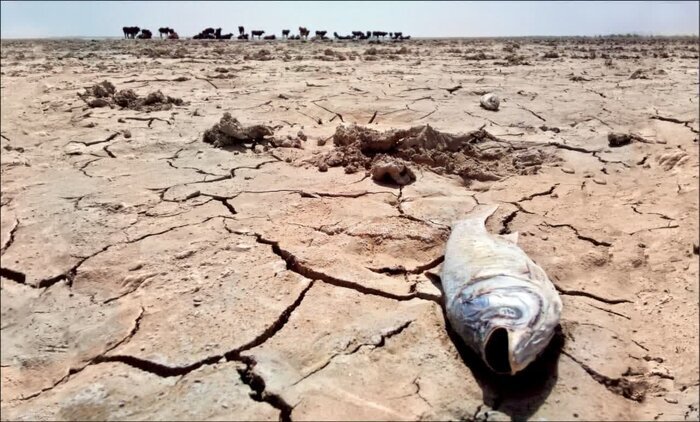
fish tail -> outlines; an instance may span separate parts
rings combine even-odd
[[[472,210],[468,215],[466,219],[475,220],[485,225],[486,220],[500,207],[496,204],[488,204],[486,205],[479,205]]]
[[[498,209],[498,205],[494,204],[488,204],[486,205],[478,205],[462,219],[455,222],[452,229],[463,230],[473,230],[476,228],[483,228],[485,231],[485,221]],[[471,227],[471,229],[467,228]]]

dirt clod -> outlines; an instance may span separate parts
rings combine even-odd
[[[372,179],[379,182],[385,182],[390,181],[401,186],[409,184],[415,180],[415,175],[411,169],[406,164],[400,160],[391,160],[385,157],[376,161],[372,164],[371,173]]]
[[[333,137],[334,150],[321,156],[316,162],[317,165],[325,164],[329,167],[344,166],[347,173],[375,169],[372,173],[382,176],[391,170],[392,174],[408,174],[409,170],[406,163],[429,167],[435,172],[460,175],[468,184],[471,180],[486,181],[498,180],[508,174],[535,174],[543,163],[553,161],[553,157],[535,148],[528,148],[516,151],[508,145],[484,130],[477,130],[464,134],[452,134],[440,132],[429,125],[419,126],[404,130],[391,130],[383,132],[355,125],[350,126],[338,126]],[[397,158],[406,169],[400,166],[393,167],[387,166],[386,162],[395,163]],[[408,180],[403,176],[397,176],[396,184]]]
[[[131,89],[116,91],[115,86],[108,81],[104,81],[86,90],[84,94],[79,94],[87,103],[91,107],[104,107],[116,105],[122,108],[126,108],[139,111],[151,112],[171,109],[173,105],[183,105],[186,103],[181,99],[164,95],[161,91],[150,92],[146,97],[140,97]],[[92,99],[88,98],[95,97]]]
[[[230,113],[226,112],[218,123],[204,133],[203,141],[211,144],[216,147],[221,147],[249,142],[259,142],[273,135],[273,131],[271,127],[262,125],[243,126],[237,119],[232,117]]]

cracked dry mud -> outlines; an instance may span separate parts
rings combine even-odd
[[[1,221],[2,420],[162,419],[315,420],[323,419],[608,420],[698,420],[698,76],[696,40],[601,40],[422,40],[374,46],[350,43],[292,43],[73,41],[2,41]],[[493,377],[446,327],[437,277],[450,224],[480,203],[501,204],[488,226],[493,233],[520,232],[520,246],[549,273],[564,301],[561,332],[541,359],[517,378]],[[342,167],[317,168],[318,159],[334,152],[332,138],[338,125],[356,125],[383,132],[427,125],[443,133],[488,132],[490,142],[470,144],[482,159],[497,151],[498,166],[479,164],[499,177],[473,178],[408,161],[416,180],[402,187],[373,181],[364,171],[346,173]],[[167,110],[147,111],[87,106],[78,94],[102,80],[141,93],[160,91],[184,101]],[[295,139],[303,148],[278,148],[244,142],[220,149],[203,142],[203,135],[228,112],[243,124],[269,126],[277,139]],[[550,157],[526,172],[498,172],[513,166],[507,157]],[[480,108],[478,98],[493,91],[502,99],[497,113]],[[608,147],[608,133],[634,134],[634,142],[615,148]],[[649,79],[629,79],[639,68]],[[253,60],[263,47],[265,60]]]

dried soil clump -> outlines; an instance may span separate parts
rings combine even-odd
[[[439,174],[453,174],[461,176],[468,185],[472,180],[483,181],[492,181],[499,180],[509,174],[535,174],[543,163],[556,160],[556,158],[536,148],[515,149],[508,142],[500,140],[484,130],[477,130],[462,134],[452,134],[440,132],[429,125],[420,126],[383,132],[355,125],[350,126],[338,126],[333,137],[334,149],[318,158],[315,163],[320,168],[344,166],[346,173],[354,173],[363,170],[375,180],[390,180],[399,185],[411,183],[416,178],[408,163],[427,167]]]
[[[85,93],[78,95],[91,107],[103,107],[116,105],[122,108],[148,112],[155,111],[167,110],[171,109],[173,105],[182,105],[186,103],[181,99],[164,95],[160,90],[150,93],[145,97],[139,97],[133,90],[129,89],[117,91],[114,85],[108,81],[104,81],[86,89]]]
[[[252,143],[264,141],[266,137],[271,137],[273,134],[273,130],[270,126],[261,125],[243,126],[237,119],[232,117],[230,113],[226,112],[218,123],[204,133],[203,142],[210,143],[215,147],[219,148],[232,145],[247,143]]]
[[[297,134],[297,137],[288,136],[284,139],[278,139],[273,137],[275,131],[271,127],[264,125],[259,125],[243,126],[237,119],[232,117],[230,113],[226,112],[218,123],[204,133],[203,142],[209,143],[218,148],[235,145],[248,144],[261,145],[265,147],[302,148],[302,144],[306,139],[303,133]]]

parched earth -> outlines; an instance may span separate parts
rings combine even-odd
[[[376,45],[347,42],[2,41],[1,238],[2,360],[2,420],[172,419],[301,420],[339,419],[588,420],[698,420],[698,39],[602,39],[424,40]],[[549,273],[564,302],[560,334],[539,361],[515,378],[492,376],[444,322],[438,276],[450,224],[481,203],[501,204],[487,224],[493,233],[520,232],[520,246]],[[324,165],[336,150],[334,133],[370,128],[381,133],[426,125],[442,134],[473,134],[448,160],[414,151],[400,157],[416,178],[404,186],[374,180],[363,166]],[[243,125],[267,125],[279,143],[248,139],[218,149],[202,139],[226,112]],[[478,98],[490,91],[502,98],[499,112],[481,109]],[[609,133],[633,135],[629,144],[611,148]],[[116,90],[91,97],[94,84],[107,80]]]

